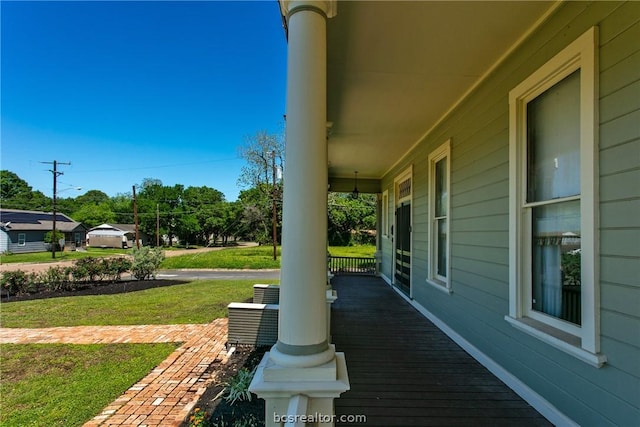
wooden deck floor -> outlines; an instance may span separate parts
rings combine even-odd
[[[333,304],[332,319],[332,336],[337,350],[345,353],[351,389],[335,401],[336,415],[366,415],[366,424],[337,423],[337,425],[394,426],[550,426],[549,422],[430,322],[380,279],[375,277],[337,276],[331,281],[338,293],[338,300]]]

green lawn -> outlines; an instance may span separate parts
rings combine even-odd
[[[82,425],[142,378],[170,354],[179,344],[125,344],[91,345],[33,344],[24,345],[2,344],[0,348],[2,356],[0,393],[2,397],[1,426],[71,426]],[[6,303],[1,304],[1,327],[49,327],[58,326],[205,323],[228,314],[226,308],[229,302],[241,302],[252,296],[253,281],[200,280],[184,284],[114,295],[69,297]]]
[[[177,348],[177,343],[154,344],[67,345],[63,344],[0,344],[2,358],[0,392],[2,399],[2,410],[0,414],[0,425],[8,427],[40,426],[44,427],[59,426],[64,427],[81,425],[97,415],[108,405],[147,374]]]
[[[232,248],[215,251],[196,253],[167,258],[162,263],[160,268],[165,269],[200,268],[223,269],[276,269],[280,268],[280,247],[277,248],[277,261],[273,260],[273,246],[257,246],[259,247],[236,248]]]
[[[260,247],[226,249],[218,251],[203,252],[168,258],[165,259],[161,265],[162,269],[204,268],[219,269],[276,269],[280,268],[281,247],[277,248],[278,259],[274,262],[273,257],[273,246],[258,246]],[[358,246],[338,247],[329,247],[329,252],[334,256],[373,257],[375,250],[375,245],[356,245]]]
[[[96,325],[176,324],[185,323],[205,323],[227,315],[227,305],[231,302],[241,302],[251,297],[254,280],[198,280],[184,284],[135,292],[110,295],[53,298],[29,301],[2,303],[0,325],[6,327],[37,328],[59,326]],[[268,280],[260,282],[269,283],[276,283]]]
[[[357,257],[373,257],[375,253],[376,249],[374,245],[356,245],[354,246],[347,246],[343,247],[335,246],[331,246],[328,248],[329,252],[332,256]]]
[[[56,258],[52,260],[52,256],[51,252],[39,252],[19,254],[4,254],[0,255],[0,263],[21,263],[25,262],[42,263],[65,261],[88,257],[100,257],[121,254],[126,254],[131,253],[131,249],[87,248],[87,251],[70,251],[56,252]]]

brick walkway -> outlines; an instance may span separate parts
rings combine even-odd
[[[0,328],[0,343],[61,343],[78,344],[185,342],[145,377],[108,406],[97,416],[85,424],[85,427],[106,426],[163,426],[179,426],[209,385],[215,380],[212,371],[218,363],[226,363],[228,357],[225,347],[227,336],[227,318],[215,319],[211,324],[163,325],[60,327],[55,328],[29,329]]]

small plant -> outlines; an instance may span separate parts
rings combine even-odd
[[[234,377],[224,384],[228,393],[224,396],[225,400],[231,404],[233,404],[238,401],[251,401],[252,397],[249,387],[255,373],[255,367],[252,371],[245,368],[241,368]]]
[[[194,412],[190,417],[188,427],[204,427],[208,425],[207,419],[208,415],[206,411],[205,411],[200,408],[195,408]]]
[[[144,280],[151,277],[155,278],[155,273],[164,259],[164,254],[160,248],[141,247],[140,249],[134,248],[132,252],[133,256],[133,259],[131,267],[131,271],[134,277],[139,280]]]

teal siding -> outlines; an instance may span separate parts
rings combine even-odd
[[[563,5],[481,84],[391,171],[382,180],[382,189],[389,189],[389,212],[394,208],[393,179],[409,165],[414,167],[413,240],[413,298],[451,328],[571,419],[583,426],[635,426],[640,422],[640,232],[640,2],[568,2]],[[504,320],[509,304],[509,162],[508,158],[509,130],[508,94],[510,90],[593,25],[600,28],[599,132],[601,348],[609,360],[601,369],[595,368],[512,327]],[[429,153],[451,137],[451,276],[453,293],[449,296],[426,283],[429,259],[427,158]],[[382,273],[389,278],[393,276],[391,239],[383,239]]]

